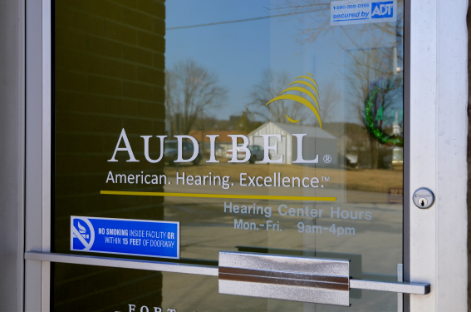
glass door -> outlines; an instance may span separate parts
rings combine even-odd
[[[283,0],[259,1],[81,1],[58,0],[54,2],[53,51],[53,149],[52,252],[95,260],[53,264],[51,270],[51,311],[347,311],[397,311],[402,308],[402,294],[372,290],[350,281],[402,282],[403,245],[404,105],[404,1],[287,1]],[[304,268],[322,266],[322,262],[333,270],[303,272]],[[144,269],[153,262],[161,263],[158,271]]]

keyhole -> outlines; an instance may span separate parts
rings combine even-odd
[[[422,209],[426,209],[432,206],[434,201],[434,197],[433,193],[429,190],[424,188],[421,188],[416,191],[413,196],[413,201],[418,208]]]

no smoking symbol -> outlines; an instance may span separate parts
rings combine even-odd
[[[323,157],[324,162],[326,163],[330,163],[332,160],[332,156],[327,154]]]

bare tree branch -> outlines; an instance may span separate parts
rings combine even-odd
[[[287,100],[279,100],[267,106],[266,104],[271,100],[279,95],[279,93],[287,87],[290,82],[289,75],[285,72],[277,72],[269,70],[265,70],[262,74],[262,78],[260,82],[252,88],[252,91],[250,95],[252,101],[247,106],[253,108],[253,113],[267,120],[282,123],[287,123],[286,115],[288,115],[294,119],[304,120],[304,106],[293,101]]]
[[[179,132],[183,134],[188,134],[192,129],[197,119],[203,111],[218,108],[226,96],[227,90],[219,85],[217,76],[209,72],[205,68],[191,60],[177,63],[172,70],[166,71],[166,103],[165,101],[168,116],[172,121],[172,132],[175,133]],[[175,124],[179,121],[179,125]]]
[[[322,88],[322,92],[320,94],[320,103],[319,101],[320,107],[319,112],[323,123],[332,121],[334,116],[336,107],[339,103],[341,99],[341,95],[335,88],[335,81],[336,80],[332,79]]]

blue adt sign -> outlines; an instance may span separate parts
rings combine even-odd
[[[371,18],[375,19],[392,18],[394,15],[394,2],[392,1],[387,1],[385,2],[372,2],[371,14]]]
[[[397,21],[397,0],[382,1],[380,0],[345,0],[341,1],[331,1],[331,26],[372,23],[395,22]]]
[[[180,249],[179,222],[135,220],[71,216],[71,250],[78,251],[144,256],[179,259],[180,255]]]

